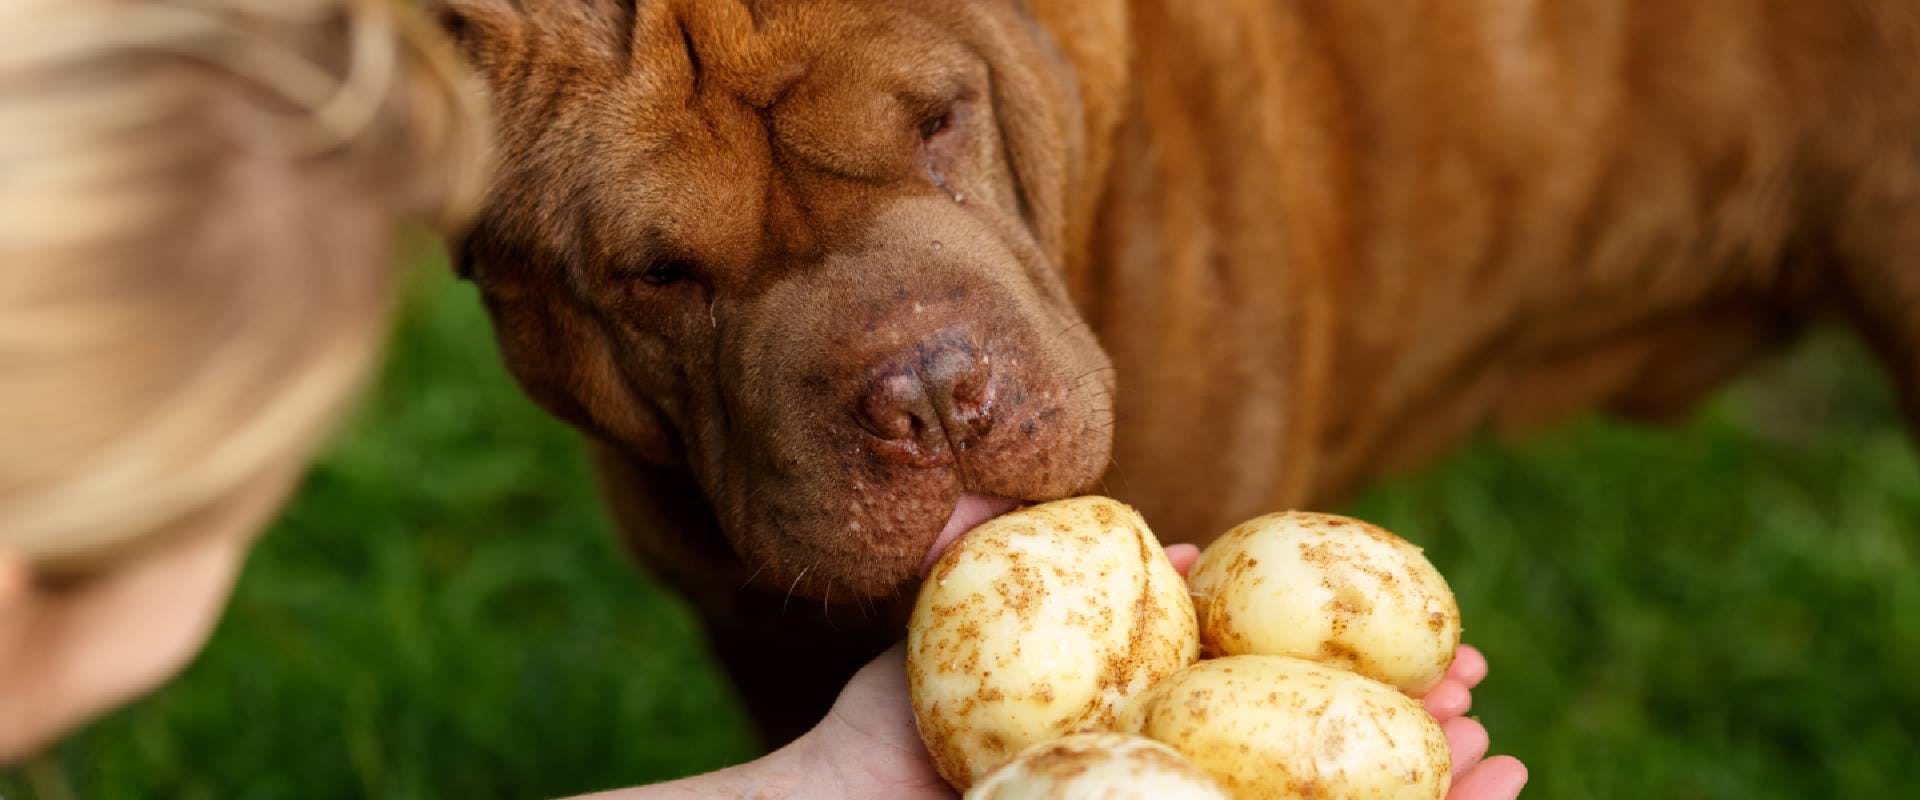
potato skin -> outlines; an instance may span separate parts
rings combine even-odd
[[[1378,681],[1304,660],[1283,656],[1242,655],[1205,660],[1163,682],[1128,709],[1122,728],[1169,744],[1215,778],[1236,798],[1313,798],[1317,800],[1440,800],[1451,786],[1451,755],[1440,726],[1416,700]]]
[[[1288,512],[1257,517],[1233,528],[1206,549],[1188,575],[1199,620],[1204,656],[1255,654],[1296,656],[1356,672],[1418,695],[1432,689],[1449,669],[1461,636],[1460,612],[1450,587],[1417,547],[1383,529],[1359,520],[1328,514]]]
[[[1144,737],[1111,733],[1082,733],[1034,745],[988,775],[967,792],[964,800],[1229,800],[1229,796],[1207,774],[1168,746]]]
[[[1197,628],[1187,588],[1136,511],[1107,498],[1085,497],[1044,504],[1004,515],[973,530],[944,552],[921,589],[908,628],[907,671],[916,724],[940,775],[961,790],[1027,747],[1074,732],[1112,729],[1126,704],[1160,680],[1197,660]]]

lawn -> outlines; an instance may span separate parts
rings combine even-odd
[[[254,556],[207,653],[167,689],[88,728],[32,767],[0,775],[0,798],[536,798],[653,781],[728,764],[751,753],[743,715],[704,653],[686,606],[635,571],[611,543],[582,455],[570,434],[524,402],[500,366],[472,291],[431,268],[418,271],[383,380]],[[1532,798],[1770,798],[1907,796],[1920,772],[1920,599],[1912,531],[1920,530],[1920,468],[1880,375],[1849,338],[1827,333],[1765,368],[1676,429],[1593,418],[1514,447],[1484,441],[1432,468],[1376,488],[1351,508],[1423,544],[1459,593],[1469,638],[1488,652],[1495,672],[1475,697],[1497,750],[1521,755],[1533,768]]]

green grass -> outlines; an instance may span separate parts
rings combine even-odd
[[[471,290],[428,270],[416,288],[382,383],[256,553],[208,651],[169,688],[82,731],[32,773],[0,774],[0,797],[38,797],[63,783],[79,798],[540,797],[646,782],[717,767],[750,753],[743,716],[702,649],[686,607],[634,571],[611,542],[582,457],[569,433],[524,402],[501,368]],[[1904,797],[1920,773],[1920,590],[1911,531],[1920,530],[1920,468],[1876,370],[1844,337],[1823,336],[1673,430],[1591,419],[1514,448],[1481,443],[1433,468],[1372,491],[1352,509],[1424,544],[1460,594],[1470,639],[1488,652],[1495,672],[1475,698],[1496,747],[1531,762],[1533,798]]]
[[[1519,754],[1533,766],[1532,796],[1556,798],[1778,798],[1911,796],[1920,770],[1920,685],[1920,596],[1913,533],[1920,529],[1920,467],[1879,377],[1852,342],[1828,337],[1806,347],[1790,362],[1722,398],[1682,429],[1662,430],[1594,420],[1512,451],[1479,445],[1436,469],[1373,492],[1355,509],[1422,543],[1460,595],[1468,638],[1485,649],[1495,671],[1475,703],[1498,749]]]

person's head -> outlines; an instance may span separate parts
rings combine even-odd
[[[264,526],[373,362],[389,315],[391,225],[398,215],[454,225],[478,191],[483,171],[484,127],[448,52],[410,14],[380,0],[13,0],[0,6],[0,313],[0,720],[0,764],[24,756],[60,732],[163,681],[199,650],[255,533]]]

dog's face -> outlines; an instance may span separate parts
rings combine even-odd
[[[696,477],[731,544],[761,584],[839,599],[886,595],[911,582],[963,492],[1036,500],[1065,496],[1094,486],[1109,461],[1112,385],[1110,364],[1070,301],[1061,276],[1062,240],[1082,142],[1072,74],[1042,30],[1007,0],[924,2],[880,0],[506,3],[501,0],[454,0],[437,9],[486,83],[501,127],[500,171],[488,210],[462,246],[463,268],[481,288],[511,371],[545,409],[644,460],[687,468]]]

